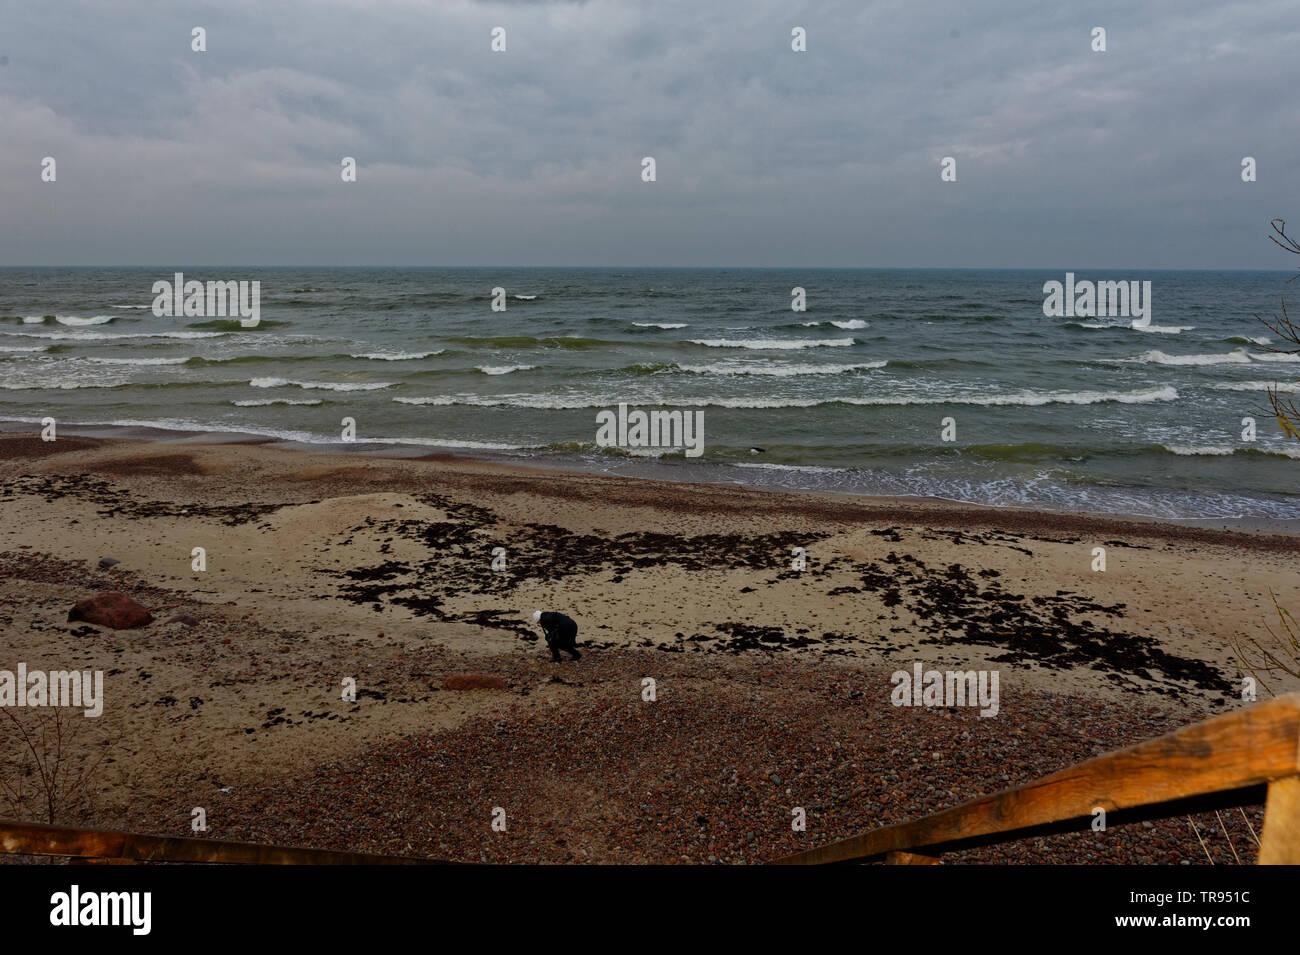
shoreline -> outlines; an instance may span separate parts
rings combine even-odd
[[[1113,527],[1118,522],[1219,530],[1268,535],[1300,535],[1300,519],[1260,517],[1170,517],[1100,511],[1060,510],[1009,504],[991,504],[932,496],[876,495],[851,490],[798,488],[729,479],[707,480],[708,468],[736,465],[706,465],[685,476],[674,476],[670,467],[649,459],[642,461],[610,461],[604,468],[556,454],[537,454],[526,458],[489,450],[420,443],[403,438],[390,441],[324,442],[299,441],[241,429],[221,431],[159,427],[155,424],[125,425],[121,424],[60,422],[59,433],[108,441],[134,441],[166,445],[263,446],[306,454],[334,454],[374,459],[410,460],[523,469],[553,476],[569,474],[697,487],[737,487],[760,494],[798,495],[917,508],[976,510],[1016,516],[1037,515],[1049,518],[1090,520]],[[0,441],[9,436],[39,434],[39,420],[0,419]]]

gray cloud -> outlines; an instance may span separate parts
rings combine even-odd
[[[10,6],[0,44],[0,209],[0,264],[522,264],[1143,267],[1287,267],[1264,237],[1271,216],[1296,217],[1297,105],[1285,82],[1298,42],[1293,4],[1264,0],[1248,7],[1160,0],[1147,4],[850,2],[506,3],[226,2],[185,7],[126,1]],[[358,158],[359,182],[343,184],[338,165],[345,154]],[[58,183],[40,182],[40,160],[49,154],[58,161]],[[958,159],[958,183],[939,182],[941,157]],[[655,156],[659,182],[640,182],[640,158]],[[1258,159],[1259,182],[1241,183],[1240,160]],[[794,25],[808,29],[808,53],[789,50]],[[1108,29],[1108,53],[1089,50],[1094,25]],[[207,28],[208,52],[189,50],[193,26]],[[491,53],[489,30],[506,27],[508,50]]]

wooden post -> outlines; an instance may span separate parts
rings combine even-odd
[[[938,857],[902,851],[894,851],[887,854],[884,861],[885,865],[938,865],[942,862]]]
[[[133,865],[137,864],[135,860],[131,859],[106,858],[98,857],[73,857],[68,859],[68,864],[73,865]]]
[[[222,841],[197,838],[156,836],[144,834],[82,829],[23,822],[12,822],[0,819],[0,853],[68,857],[82,865],[129,864],[136,862],[160,862],[269,865],[276,864],[367,865],[416,864],[457,864],[428,859]]]
[[[893,853],[940,855],[971,844],[1009,841],[1048,826],[1058,831],[1084,831],[1090,828],[1094,808],[1100,805],[1124,811],[1177,805],[1174,814],[1184,814],[1188,801],[1249,797],[1252,803],[1267,785],[1268,814],[1273,817],[1270,845],[1261,847],[1260,862],[1300,862],[1300,694],[1293,694],[1211,718],[1150,741],[1107,754],[1031,782],[904,823],[883,827],[775,860],[774,864],[813,865],[880,860]],[[1266,815],[1265,836],[1270,835],[1270,824]]]
[[[1258,859],[1259,865],[1300,865],[1300,776],[1289,776],[1271,782],[1268,786],[1262,837]]]

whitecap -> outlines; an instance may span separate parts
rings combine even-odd
[[[836,404],[867,406],[883,405],[894,406],[943,404],[989,406],[1037,406],[1051,404],[1087,405],[1110,402],[1132,404],[1178,400],[1176,388],[1166,387],[1128,392],[1070,392],[1042,393],[1028,392],[986,395],[957,394],[942,396],[911,397],[894,395],[873,397],[852,396],[793,398],[671,398],[659,396],[645,399],[622,397],[599,400],[591,398],[519,394],[488,396],[469,394],[392,398],[395,402],[416,405],[494,407],[523,407],[553,410],[614,409],[621,403],[645,409],[699,408],[716,407],[736,409],[808,408]]]
[[[1214,384],[1214,388],[1222,390],[1247,391],[1262,391],[1273,390],[1285,393],[1300,393],[1300,383],[1292,382],[1245,381],[1238,382]]]
[[[253,407],[275,405],[312,406],[324,403],[324,399],[280,399],[256,399],[232,401],[231,405],[242,407]]]
[[[739,348],[757,350],[793,350],[817,347],[851,347],[856,341],[852,338],[841,338],[839,339],[818,339],[796,340],[770,339],[725,339],[691,340],[691,343],[708,347],[727,348]]]
[[[714,363],[699,365],[681,365],[677,366],[681,371],[697,374],[713,374],[722,375],[792,377],[809,375],[840,374],[853,371],[879,368],[887,366],[887,361],[879,360],[869,362],[846,364],[837,364],[791,363],[787,364],[769,363]]]
[[[518,371],[529,370],[533,369],[537,366],[529,365],[508,365],[504,366],[477,366],[477,370],[488,375],[503,375]]]
[[[174,365],[183,364],[188,361],[189,357],[157,358],[122,358],[100,357],[88,357],[83,359],[76,359],[98,364],[115,364],[149,366],[160,365]]]
[[[356,359],[384,360],[389,361],[417,360],[443,353],[444,348],[430,351],[415,353],[373,353],[351,354],[350,357]]]
[[[251,387],[264,388],[286,387],[291,386],[306,389],[316,389],[346,392],[379,390],[391,387],[396,383],[377,382],[373,383],[334,383],[290,380],[281,378],[266,377],[252,379],[249,383]]]
[[[1101,361],[1124,363],[1153,363],[1165,365],[1190,366],[1200,366],[1222,364],[1249,364],[1250,358],[1243,347],[1230,353],[1224,354],[1170,355],[1158,350],[1150,350],[1132,358],[1122,359],[1102,359]]]

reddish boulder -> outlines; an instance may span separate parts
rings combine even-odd
[[[153,622],[153,616],[148,610],[131,598],[119,592],[113,591],[105,591],[77,602],[68,615],[68,621],[82,621],[113,629],[131,629],[145,626]]]
[[[501,677],[485,674],[468,673],[449,676],[444,683],[444,688],[450,690],[501,689],[506,689],[506,683]]]

